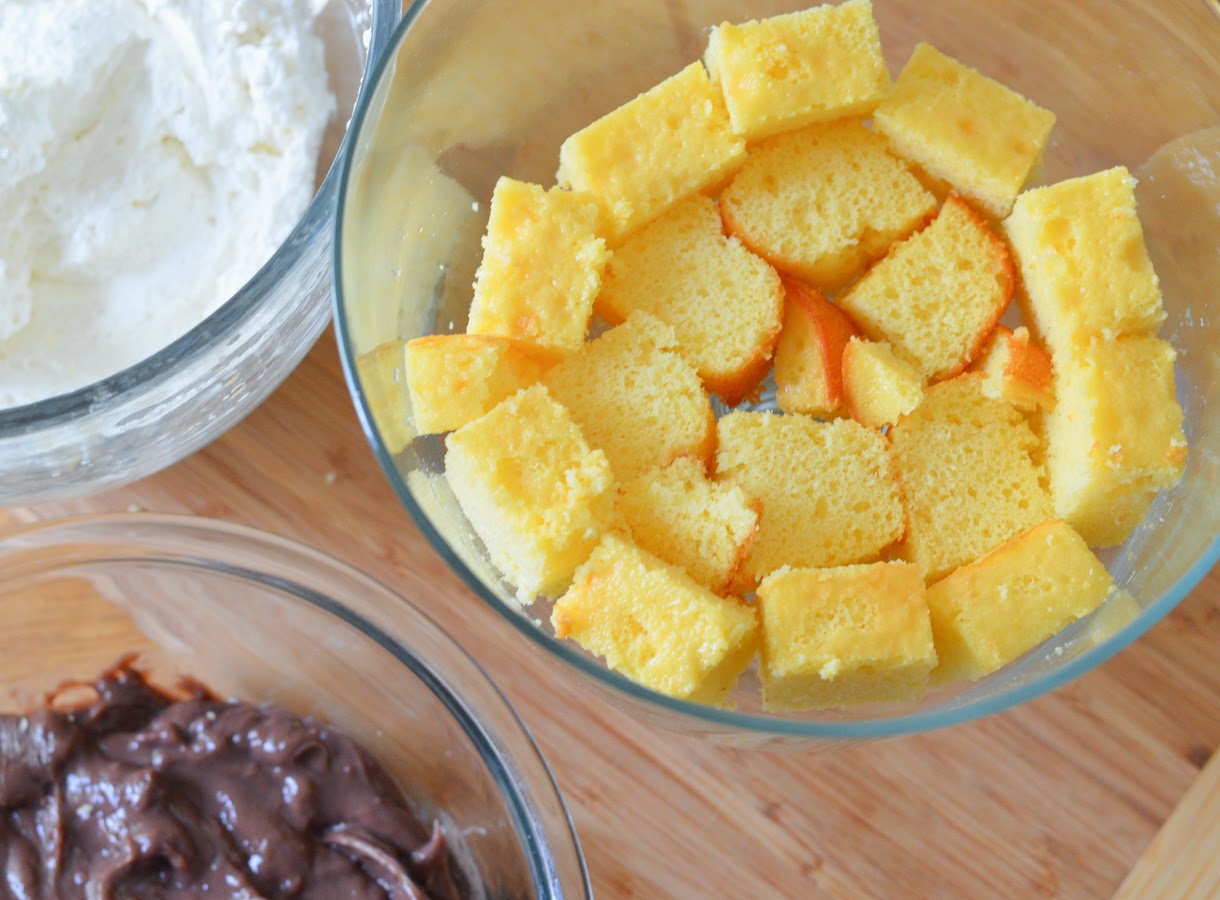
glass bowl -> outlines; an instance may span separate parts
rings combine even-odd
[[[79,390],[23,406],[0,409],[0,505],[17,505],[68,498],[114,487],[154,473],[209,443],[252,411],[289,374],[329,323],[330,269],[334,198],[338,181],[337,160],[368,65],[386,47],[401,12],[401,0],[329,0],[314,26],[324,43],[337,110],[324,137],[319,160],[319,188],[300,221],[261,269],[233,296],[191,330],[150,357],[114,375]]]
[[[410,7],[357,110],[338,198],[336,254],[336,323],[346,372],[364,428],[393,489],[441,556],[481,599],[503,614],[544,655],[623,709],[666,726],[750,746],[915,733],[998,711],[1046,692],[1102,663],[1151,627],[1184,597],[1220,556],[1220,356],[1220,180],[1220,22],[1204,2],[1080,4],[1072,0],[944,0],[873,0],[888,63],[896,75],[918,40],[925,40],[1052,109],[1058,117],[1039,177],[1048,183],[1125,163],[1140,178],[1139,199],[1150,251],[1160,274],[1168,318],[1161,332],[1178,349],[1177,386],[1191,451],[1183,482],[1159,498],[1145,522],[1123,546],[1103,557],[1121,590],[1103,608],[984,681],[933,690],[917,703],[798,714],[768,714],[761,709],[757,676],[747,671],[725,710],[704,707],[658,695],[616,675],[573,643],[555,640],[543,603],[522,610],[467,524],[443,476],[443,443],[439,437],[414,437],[394,340],[463,330],[491,191],[500,174],[552,185],[563,138],[701,56],[709,26],[806,8],[811,0],[629,0],[615,5],[521,0],[506,19],[493,1],[435,0]]]
[[[138,665],[158,684],[169,686],[188,674],[223,696],[270,703],[335,724],[365,745],[397,780],[424,822],[439,815],[464,867],[478,872],[486,897],[550,898],[590,896],[576,835],[546,764],[520,719],[479,666],[419,609],[384,586],[328,556],[285,539],[215,520],[142,514],[65,519],[0,534],[0,712],[21,712],[66,680],[93,678],[126,651],[139,652]]]

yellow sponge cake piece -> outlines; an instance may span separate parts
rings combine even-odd
[[[557,179],[560,186],[593,194],[602,210],[604,227],[611,246],[617,247],[625,238],[681,200],[704,189],[722,183],[745,159],[744,139],[734,134],[722,97],[699,62],[693,64],[566,139],[561,147]]]
[[[830,566],[877,560],[883,550],[903,536],[904,513],[893,462],[885,437],[847,418],[824,423],[805,416],[734,411],[718,421],[717,478],[731,479],[764,505],[760,531],[743,567],[740,583],[751,586],[780,567]]]
[[[1159,490],[1175,485],[1183,474],[1188,448],[1182,431],[1183,413],[1175,397],[1174,350],[1167,342],[1150,336],[1129,336],[1110,341],[1098,340],[1056,359],[1056,404],[1046,418],[1047,466],[1055,513],[1074,527],[1090,546],[1109,546],[1123,542],[1143,518]]]
[[[765,262],[733,239],[724,237],[714,202],[703,195],[686,200],[639,232],[616,252],[607,269],[605,282],[597,301],[597,311],[610,322],[621,322],[635,310],[648,311],[673,326],[682,354],[695,367],[707,388],[718,395],[729,405],[735,405],[754,390],[767,373],[782,323],[783,290],[778,274]]]
[[[838,302],[872,340],[890,342],[898,353],[914,363],[927,380],[940,380],[958,373],[972,360],[1012,299],[1016,281],[1013,263],[1003,242],[963,200],[951,195],[932,224],[893,248],[883,260],[871,268]]]
[[[1042,471],[1035,461],[1040,445],[1022,413],[1010,404],[987,397],[982,390],[982,377],[974,372],[929,387],[920,405],[890,430],[909,517],[908,531],[901,549],[902,557],[920,566],[930,583],[986,554],[1005,541],[1053,516],[1051,501],[1042,483]]]
[[[500,402],[539,380],[558,357],[535,346],[507,338],[466,334],[427,336],[411,340],[405,347],[406,380],[416,431],[420,434],[432,434],[455,430],[489,411]]]
[[[1114,587],[1110,576],[1080,536],[1061,520],[1051,519],[1015,536],[982,558],[960,568],[928,588],[927,599],[939,663],[933,677],[937,682],[980,678],[1013,661],[1065,627],[1099,607]]]
[[[1027,328],[1022,326],[1013,330],[998,324],[971,367],[983,374],[983,391],[988,397],[1005,400],[1027,411],[1049,408],[1053,403],[1052,372],[1052,358],[1040,345],[1033,341]]]
[[[623,482],[684,455],[691,455],[710,465],[715,447],[715,422],[710,402],[694,369],[679,353],[673,328],[647,312],[637,312],[623,324],[611,329],[559,363],[542,379],[551,396],[567,409],[590,445],[605,452],[616,478]]]
[[[548,189],[503,177],[498,180],[492,198],[487,232],[483,239],[484,256],[477,271],[467,331],[471,333],[515,338],[562,351],[573,351],[583,342],[608,253],[598,232],[598,207],[591,197],[557,189]]]
[[[537,595],[556,596],[567,587],[577,567],[586,560],[606,528],[616,523],[614,508],[615,483],[604,453],[590,448],[566,410],[550,397],[543,385],[536,385],[519,392],[446,438],[445,474],[461,508],[498,569],[514,584],[522,601],[531,602]]]
[[[727,231],[781,271],[804,279],[829,294],[857,276],[867,265],[885,254],[891,243],[913,232],[935,212],[936,199],[890,151],[884,138],[852,119],[803,129],[761,141],[721,197],[721,211]]]
[[[783,329],[776,347],[774,372],[777,405],[785,412],[806,414],[821,418],[831,418],[840,414],[843,398],[843,352],[849,340],[857,334],[857,328],[845,313],[812,288],[796,279],[784,278],[785,306]]]
[[[721,87],[734,131],[751,141],[819,122],[871,114],[890,87],[890,76],[881,52],[879,33],[869,0],[850,0],[841,4],[819,6],[803,11],[740,24],[724,23],[712,30],[704,59],[713,81]]]
[[[874,116],[875,127],[889,139],[896,152],[937,179],[947,182],[996,218],[1006,217],[1040,155],[1055,121],[1054,114],[1034,104],[1016,92],[949,57],[924,42],[919,44]]]
[[[1165,317],[1159,282],[1148,256],[1134,196],[1135,180],[1125,168],[1120,167],[1025,192],[1018,199],[1004,227],[1020,270],[1024,289],[1019,299],[1028,322],[1046,343],[1053,357],[1099,336],[1109,338],[1131,334],[1154,334]]]
[[[757,534],[762,506],[735,484],[710,480],[701,462],[691,457],[680,457],[664,468],[651,470],[620,486],[618,508],[638,546],[686,572],[695,580],[719,595],[729,590]]]
[[[925,690],[930,670],[937,664],[923,578],[917,566],[899,561],[816,569],[781,569],[764,579],[758,589],[762,636],[760,675],[765,709],[790,710],[850,706],[871,702],[894,702],[918,698]]]
[[[570,589],[555,603],[551,620],[558,638],[570,637],[590,652],[602,656],[610,668],[647,687],[671,696],[709,704],[722,703],[736,680],[757,652],[758,624],[755,610],[737,599],[719,597],[691,579],[685,572],[660,560],[619,536],[607,534],[578,572]]]
[[[878,428],[896,423],[900,417],[913,411],[922,400],[924,392],[923,379],[914,365],[899,357],[887,343],[852,339],[845,348],[842,361],[844,391],[847,409],[852,418],[869,428]]]

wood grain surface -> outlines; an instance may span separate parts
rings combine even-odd
[[[1177,900],[1181,898],[1214,898],[1220,896],[1220,851],[1216,841],[1220,838],[1220,755],[1215,755],[1195,781],[1170,818],[1123,883],[1115,900]]]
[[[516,706],[548,758],[571,810],[599,897],[1106,897],[1116,890],[1220,743],[1220,576],[1216,571],[1163,622],[1113,661],[1063,689],[1008,713],[929,735],[815,753],[750,753],[642,726],[556,676],[556,669],[451,575],[395,500],[359,430],[329,333],[274,396],[237,428],[205,450],[151,479],[89,499],[0,512],[0,527],[75,513],[138,509],[212,516],[260,527],[323,548],[404,591],[477,656]],[[1194,835],[1200,859],[1220,855],[1220,833]]]

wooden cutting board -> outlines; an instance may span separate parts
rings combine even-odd
[[[411,597],[479,658],[516,706],[551,763],[580,833],[596,891],[600,897],[1105,897],[1117,889],[1220,742],[1220,572],[1213,572],[1173,614],[1109,664],[1048,697],[986,720],[928,735],[817,753],[752,753],[685,738],[642,725],[558,678],[525,641],[451,576],[395,500],[360,431],[342,379],[333,339],[328,334],[277,393],[241,425],[197,455],[146,481],[90,499],[0,512],[0,527],[75,513],[139,509],[213,516],[270,530],[321,547],[394,586],[430,585]],[[1197,860],[1220,854],[1212,813],[1213,832],[1194,843]]]
[[[1220,755],[1213,755],[1212,759],[1195,781],[1170,818],[1123,883],[1115,900],[1181,900],[1187,898],[1203,899],[1220,897]]]

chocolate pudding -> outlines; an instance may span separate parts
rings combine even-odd
[[[219,700],[198,684],[188,684],[186,699],[175,699],[152,686],[125,661],[92,684],[95,700],[60,712],[51,705],[25,716],[0,715],[0,896],[17,900],[100,900],[104,898],[298,898],[302,900],[456,898],[460,896],[439,822],[426,827],[411,812],[398,786],[364,748],[334,729],[276,708]]]

